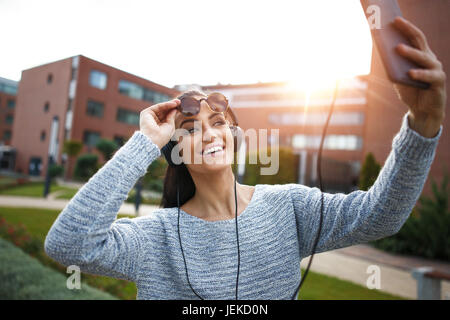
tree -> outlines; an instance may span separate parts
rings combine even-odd
[[[376,180],[381,169],[381,164],[377,163],[375,157],[370,151],[366,156],[363,164],[361,170],[359,178],[358,186],[360,190],[366,191],[373,185]]]
[[[119,148],[118,144],[114,141],[106,139],[101,139],[97,142],[96,146],[97,150],[101,152],[104,157],[105,161],[107,161],[111,159],[115,151]]]
[[[64,142],[63,149],[63,153],[65,153],[66,154],[68,158],[65,164],[66,167],[64,171],[65,173],[64,177],[65,181],[67,179],[68,171],[68,165],[69,161],[72,157],[76,157],[81,152],[83,144],[79,141],[75,140],[67,140],[65,141]]]
[[[77,158],[77,161],[75,167],[74,173],[74,177],[75,177],[84,181],[88,179],[97,172],[98,168],[97,164],[98,158],[98,156],[94,154],[83,154]]]

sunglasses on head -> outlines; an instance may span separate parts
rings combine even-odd
[[[201,101],[206,100],[207,104],[211,111],[216,112],[220,112],[225,115],[226,112],[229,107],[228,99],[222,94],[217,92],[213,92],[206,97],[208,98],[202,98],[198,100],[193,97],[187,96],[189,97],[184,97],[180,99],[181,103],[176,107],[183,115],[188,116],[194,116],[200,112],[201,105]]]

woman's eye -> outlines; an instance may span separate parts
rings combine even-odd
[[[197,128],[194,127],[186,130],[189,131],[187,132],[191,133]]]
[[[219,121],[214,124],[224,125],[226,123],[223,121]]]

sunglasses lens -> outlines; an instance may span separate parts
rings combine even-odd
[[[200,106],[199,102],[195,99],[191,97],[186,97],[181,100],[181,103],[179,107],[180,112],[185,115],[188,116],[192,116],[197,114],[200,110]]]
[[[219,93],[213,93],[208,96],[207,101],[210,106],[214,111],[221,112],[225,111],[228,105],[228,102],[225,96]]]

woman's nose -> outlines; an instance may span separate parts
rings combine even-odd
[[[217,138],[218,136],[216,130],[214,130],[214,128],[207,123],[203,126],[203,141],[211,141],[212,136],[213,137]]]

